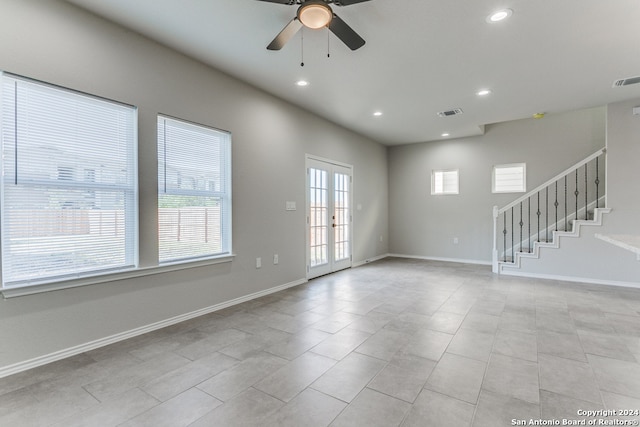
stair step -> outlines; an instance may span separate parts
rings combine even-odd
[[[510,269],[520,269],[520,258],[540,258],[540,248],[557,248],[562,237],[580,237],[580,227],[584,225],[587,226],[598,226],[602,225],[602,219],[603,215],[608,213],[612,210],[609,208],[597,208],[594,212],[588,215],[594,219],[580,219],[568,221],[572,224],[571,230],[566,231],[562,230],[552,231],[553,240],[533,240],[534,235],[532,235],[532,244],[531,251],[516,251],[513,257],[501,258],[500,258],[497,265]],[[640,253],[637,258],[640,260]],[[510,250],[508,253],[511,254]]]

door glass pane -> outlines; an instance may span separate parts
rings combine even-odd
[[[350,215],[349,196],[349,175],[340,173],[334,173],[334,210],[333,217],[335,226],[334,227],[334,260],[338,261],[346,259],[350,257],[350,238],[349,219]]]
[[[310,204],[309,209],[310,229],[310,263],[311,267],[326,264],[328,263],[328,223],[327,219],[328,213],[328,205],[327,201],[328,191],[328,182],[327,171],[319,169],[309,168],[309,182]]]

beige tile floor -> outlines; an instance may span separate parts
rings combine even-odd
[[[148,334],[0,380],[0,427],[44,426],[194,426],[484,426],[495,427],[516,425],[522,420],[581,420],[578,410],[640,410],[640,289],[634,289],[494,276],[486,266],[480,266],[392,258],[320,278],[303,285]],[[606,420],[640,420],[640,416],[615,415]]]

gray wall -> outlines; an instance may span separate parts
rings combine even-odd
[[[640,167],[638,167],[640,160],[640,115],[632,115],[632,107],[640,107],[640,99],[608,105],[607,140],[608,153],[607,157],[608,165],[612,167],[608,172],[607,199],[609,206],[615,210],[616,226],[615,232],[640,234]]]
[[[231,131],[233,135],[233,248],[237,256],[234,262],[5,300],[0,300],[0,368],[191,312],[305,278],[305,153],[311,154],[354,165],[354,203],[362,205],[362,209],[354,212],[354,263],[388,253],[388,199],[387,152],[385,147],[314,116],[175,52],[60,1],[0,0],[0,8],[5,19],[0,28],[0,69],[139,106],[140,257],[142,266],[155,266],[157,250],[156,141],[156,114],[162,113]],[[297,212],[285,212],[285,201],[297,201]],[[257,271],[254,259],[260,255],[264,266]],[[274,253],[279,253],[279,265],[269,263]]]
[[[490,263],[492,258],[493,230],[492,206],[502,207],[523,193],[491,194],[491,174],[493,165],[524,162],[527,166],[527,188],[532,189],[605,146],[605,107],[560,114],[549,114],[542,119],[527,119],[485,126],[487,131],[481,136],[389,148],[390,230],[390,252],[395,254],[483,263]],[[430,194],[431,172],[435,169],[459,169],[460,195],[434,196]],[[459,244],[453,244],[454,236],[458,238]]]

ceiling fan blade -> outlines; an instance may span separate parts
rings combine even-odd
[[[291,5],[295,4],[295,0],[257,0],[259,1],[275,3],[283,4],[287,5]],[[366,0],[359,0],[362,1],[368,1]]]
[[[267,47],[268,50],[280,50],[300,29],[303,25],[296,17],[285,26],[284,28]]]
[[[335,14],[334,14],[332,19],[329,25],[329,29],[342,41],[352,50],[355,50],[361,47],[365,44],[365,40],[361,37],[350,27],[340,18]]]
[[[371,0],[334,0],[334,4],[338,5],[339,6],[348,6],[354,4],[370,1]],[[261,0],[264,1],[270,1],[268,0]]]

